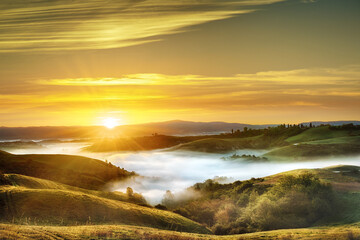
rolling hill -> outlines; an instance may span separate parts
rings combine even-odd
[[[108,182],[124,179],[135,175],[135,172],[130,172],[99,160],[79,156],[65,155],[38,154],[20,155],[14,155],[0,150],[0,170],[4,173],[15,173],[51,180],[70,185],[90,189],[102,189]]]
[[[196,198],[184,200],[175,196],[171,197],[169,194],[164,198],[162,203],[168,208],[189,218],[206,225],[216,234],[222,235],[244,233],[279,229],[327,226],[335,224],[342,225],[360,223],[360,211],[358,207],[360,202],[360,166],[335,166],[321,169],[302,169],[285,172],[267,177],[225,184],[218,183],[214,180],[208,180],[202,183],[197,183],[187,190]]]
[[[48,180],[15,174],[5,174],[0,176],[0,234],[7,239],[129,239],[172,239],[176,240],[203,239],[345,239],[356,239],[360,234],[360,213],[357,207],[360,200],[360,167],[340,165],[321,169],[303,169],[286,172],[259,179],[254,179],[226,184],[220,184],[209,180],[195,185],[191,189],[201,193],[201,197],[178,202],[174,205],[165,201],[175,213],[146,206],[140,201],[134,201],[134,197],[121,193],[110,193],[79,188]],[[269,231],[261,231],[261,222],[251,222],[257,219],[274,224],[280,220],[269,218],[275,209],[277,218],[283,219],[288,226],[304,226],[302,220],[310,216],[312,228],[284,229]],[[253,231],[257,232],[237,235],[221,236],[211,235],[210,231],[202,225],[188,218],[207,224],[216,234],[225,234],[228,225],[240,232]],[[257,228],[243,229],[240,224],[250,212],[253,219],[246,224],[260,224]],[[324,215],[308,216],[306,211],[317,211],[331,207],[338,210]],[[266,205],[267,212],[259,211],[262,204],[268,204],[272,202],[281,205],[281,211],[276,210],[276,206]],[[239,219],[235,221],[237,212],[241,214]],[[295,199],[303,199],[294,204]]]
[[[309,128],[297,129],[285,128],[281,129],[275,133],[276,128],[270,129],[259,135],[250,137],[233,137],[230,135],[226,135],[214,138],[206,138],[186,143],[181,144],[172,148],[171,150],[180,150],[215,153],[223,153],[235,151],[241,149],[267,149],[271,151],[263,156],[273,159],[279,158],[291,160],[295,159],[305,159],[311,157],[352,156],[360,153],[360,130],[357,126],[352,129],[332,128],[328,126],[320,126],[322,127]],[[270,134],[270,130],[276,134]]]
[[[135,195],[127,196],[127,200],[122,194],[86,190],[73,187],[46,180],[39,179],[18,175],[3,175],[0,188],[0,221],[11,222],[20,224],[65,225],[90,224],[121,224],[154,227],[154,228],[174,230],[199,233],[210,233],[207,229],[196,223],[172,212],[160,210],[147,206],[140,206],[141,200]]]
[[[359,129],[353,130],[341,129],[337,130],[333,129],[330,129],[329,126],[320,126],[322,127],[311,128],[297,135],[287,138],[286,141],[290,143],[297,143],[315,141],[329,139],[335,139],[343,137],[345,137],[360,136],[360,131]]]

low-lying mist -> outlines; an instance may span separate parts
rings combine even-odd
[[[137,172],[140,176],[122,182],[112,183],[109,190],[125,192],[127,187],[131,187],[134,191],[142,194],[150,204],[155,204],[160,203],[167,189],[173,193],[180,194],[185,189],[196,183],[217,177],[226,177],[225,181],[245,180],[254,177],[262,177],[286,171],[303,168],[320,168],[340,164],[359,165],[360,161],[360,156],[345,158],[321,159],[296,162],[251,162],[240,159],[232,160],[223,160],[222,157],[227,157],[234,153],[222,154],[217,154],[201,153],[181,151],[150,151],[127,153],[96,153],[84,152],[80,150],[88,143],[55,143],[51,144],[44,144],[44,148],[40,149],[14,149],[8,152],[19,154],[75,154],[109,161],[113,164],[127,170]],[[235,152],[239,155],[245,154],[259,156],[267,152],[264,150],[239,150]]]

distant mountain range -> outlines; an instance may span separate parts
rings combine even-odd
[[[111,130],[109,130],[102,126],[55,126],[33,127],[0,127],[0,139],[4,140],[21,139],[56,139],[60,138],[65,139],[94,138],[103,136],[108,133],[114,136],[145,136],[154,134],[173,135],[196,135],[217,134],[234,130],[243,130],[245,127],[255,129],[266,128],[270,126],[277,126],[278,124],[255,125],[239,123],[215,122],[198,122],[176,120],[172,121],[150,123],[131,125],[125,125],[119,126]],[[321,122],[316,121],[311,123],[315,126],[323,124],[339,125],[351,123],[358,125],[360,125],[360,121],[343,121]],[[306,125],[310,124],[310,122],[302,124]]]

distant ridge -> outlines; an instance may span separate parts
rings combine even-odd
[[[245,127],[255,129],[266,128],[270,126],[276,126],[280,124],[272,124],[256,125],[240,123],[216,122],[199,122],[176,120],[160,122],[118,126],[110,131],[115,135],[138,136],[147,136],[156,133],[166,135],[198,135],[217,134],[225,132],[230,132],[232,129],[237,130],[243,130]],[[101,126],[46,126],[42,127],[0,127],[0,140],[9,140],[16,139],[20,140],[33,139],[57,139],[61,138],[66,139],[92,138],[101,137],[103,133],[108,131],[105,127]],[[360,126],[360,121],[331,121],[327,122],[315,121],[311,125],[317,126],[323,124],[339,125],[352,123]],[[303,125],[309,125],[311,122],[304,122]]]
[[[360,121],[315,121],[311,122],[308,122],[300,123],[307,126],[311,123],[313,126],[328,125],[338,126],[346,124],[349,124],[360,125]]]

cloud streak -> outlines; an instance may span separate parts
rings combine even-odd
[[[187,27],[211,21],[229,18],[237,14],[251,13],[258,6],[282,1],[284,0],[212,0],[206,1],[184,0],[177,1],[155,0],[110,0],[106,1],[98,0],[81,1],[77,0],[50,1],[40,0],[36,1],[18,0],[2,0],[0,4],[0,52],[40,51],[74,50],[87,49],[104,49],[124,47],[160,40],[160,35],[177,33],[183,31]]]
[[[17,86],[18,92],[0,88],[0,124],[6,125],[10,122],[16,126],[18,122],[25,122],[32,125],[87,125],[98,124],[94,120],[108,115],[122,119],[127,123],[135,123],[176,119],[195,120],[203,121],[216,120],[259,123],[272,122],[293,122],[321,120],[358,119],[360,104],[360,65],[355,65],[339,68],[328,68],[298,69],[286,71],[271,71],[220,77],[193,75],[133,74],[116,77],[94,78],[52,79],[42,79],[30,82],[26,82],[21,86]],[[115,113],[120,111],[119,116]]]

